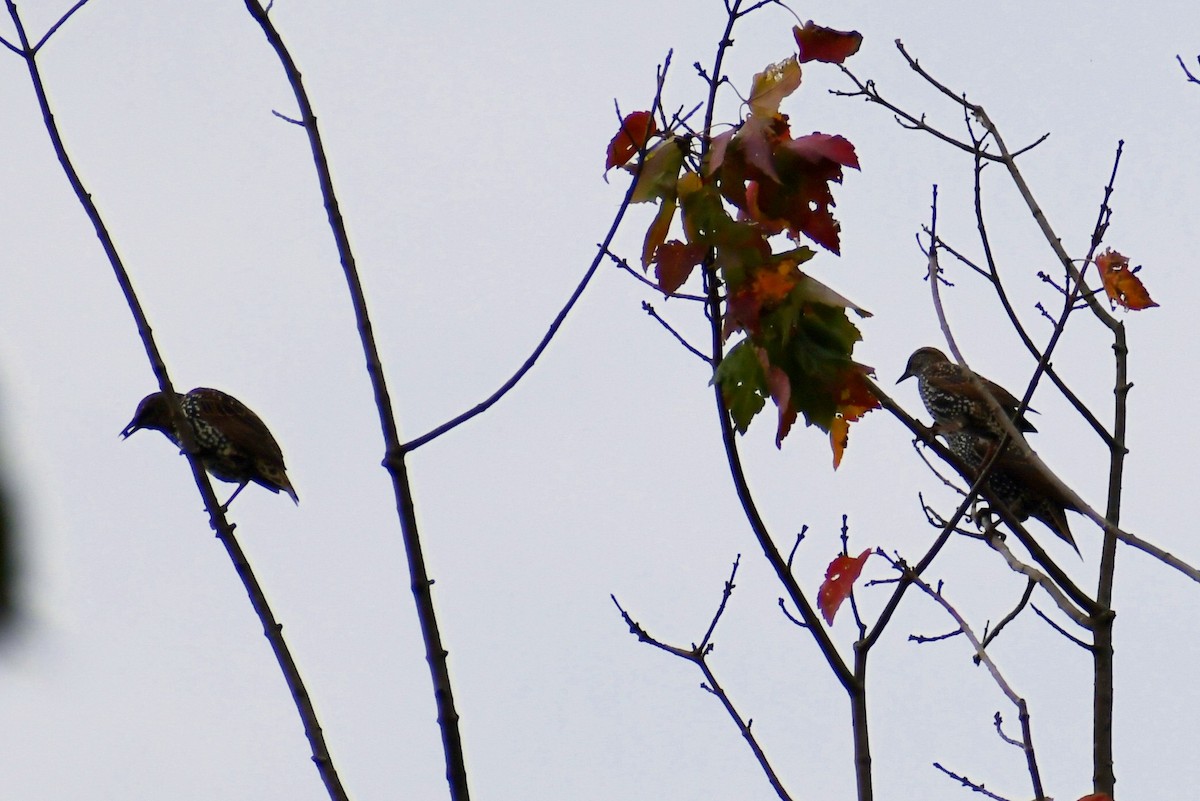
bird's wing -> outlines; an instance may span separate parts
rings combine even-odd
[[[188,393],[198,399],[199,415],[207,422],[222,432],[232,444],[252,458],[278,462],[282,467],[283,463],[282,451],[267,427],[257,415],[237,399],[221,391],[209,388],[197,388]]]

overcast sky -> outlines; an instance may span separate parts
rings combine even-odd
[[[411,457],[413,488],[457,697],[473,794],[482,800],[775,797],[736,730],[693,668],[635,641],[612,608],[611,592],[654,634],[682,646],[701,638],[736,554],[744,554],[737,589],[717,634],[713,665],[797,799],[853,797],[847,700],[807,637],[778,613],[779,590],[747,527],[729,482],[705,367],[641,312],[644,287],[606,266],[536,368],[499,406]],[[258,411],[279,439],[302,504],[250,487],[230,513],[308,682],[338,769],[353,799],[445,797],[441,746],[370,389],[303,131],[271,115],[296,111],[278,62],[241,3],[93,2],[56,35],[39,58],[61,132],[125,259],[178,388],[219,386]],[[157,432],[117,438],[154,380],[109,266],[50,149],[23,61],[0,49],[0,442],[22,525],[22,625],[0,654],[0,786],[10,799],[324,799],[288,690],[223,548],[211,534],[187,465]],[[601,179],[615,96],[626,110],[648,105],[657,64],[675,47],[667,105],[694,105],[704,89],[689,64],[711,62],[724,17],[721,2],[327,3],[278,0],[272,15],[308,81],[367,293],[403,434],[414,437],[489,395],[527,356],[586,268],[626,188],[622,175]],[[1131,256],[1161,308],[1128,317],[1133,389],[1123,524],[1196,565],[1192,504],[1199,425],[1191,414],[1200,283],[1194,278],[1200,86],[1187,84],[1173,56],[1200,53],[1200,12],[1192,2],[1100,3],[816,2],[796,13],[866,37],[849,66],[904,106],[958,131],[962,114],[906,69],[891,43],[898,38],[939,78],[983,104],[1014,146],[1051,134],[1021,165],[1070,253],[1083,255],[1119,138],[1126,141],[1108,244]],[[931,184],[940,185],[942,234],[976,254],[968,156],[896,126],[882,109],[825,95],[846,83],[833,67],[812,66],[784,108],[796,133],[840,133],[855,143],[863,167],[836,189],[844,256],[815,259],[813,273],[874,313],[857,354],[889,387],[916,346],[941,343],[914,235],[927,220]],[[1012,798],[1030,797],[1020,753],[995,738],[991,714],[1015,715],[960,639],[917,647],[906,638],[952,628],[929,600],[909,595],[871,666],[873,756],[879,797],[963,798],[966,792],[930,767],[936,760]],[[743,440],[749,474],[769,524],[783,544],[808,524],[796,572],[815,589],[848,513],[854,547],[882,546],[916,556],[935,534],[919,514],[918,491],[949,512],[954,498],[922,465],[896,421],[876,412],[855,427],[842,469],[833,474],[825,435],[799,427],[777,452],[769,414]],[[1195,745],[1200,587],[1147,558],[1124,550],[1117,572],[1117,780],[1123,798],[1172,798],[1200,781]],[[1089,657],[1027,614],[992,651],[1013,686],[1029,698],[1048,793],[1063,800],[1091,792]],[[1035,367],[977,282],[963,272],[944,296],[960,345],[975,368],[1016,391]],[[1053,298],[1034,275],[1056,265],[1017,198],[993,173],[992,234],[1022,315],[1045,338],[1033,303]],[[1061,399],[1041,387],[1034,448],[1094,505],[1103,508],[1106,450]],[[1018,600],[1024,584],[978,541],[955,542],[932,572],[974,625],[997,620]],[[1111,353],[1105,331],[1081,315],[1054,362],[1103,420],[1111,419]],[[770,8],[743,22],[725,68],[743,93],[756,71],[793,53],[790,14]],[[1076,579],[1093,586],[1100,532],[1073,515],[1083,561],[1033,523]],[[31,0],[20,7],[35,38],[71,5],[65,0]],[[649,299],[690,338],[705,341],[693,307]],[[635,258],[652,209],[632,212],[618,249]],[[853,626],[839,618],[833,634],[848,654]],[[719,117],[737,119],[737,99],[727,94]],[[920,413],[911,382],[895,396]]]

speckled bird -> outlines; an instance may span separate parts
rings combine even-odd
[[[1017,446],[1009,444],[1000,453],[988,474],[987,487],[1022,523],[1030,517],[1038,519],[1079,552],[1069,527],[1066,515],[1066,510],[1079,511],[1074,502],[1059,490]],[[971,474],[965,477],[973,481],[978,477],[978,472],[995,451],[997,444],[991,437],[963,431],[942,433],[949,449],[971,469]]]
[[[939,349],[924,347],[915,351],[909,359],[904,372],[897,383],[914,376],[918,379],[919,394],[930,415],[934,418],[936,432],[965,431],[998,439],[1004,435],[1005,428],[979,387],[971,380],[969,371],[946,357]],[[1020,401],[1004,388],[975,373],[977,380],[1006,412],[1020,432],[1033,432],[1037,430],[1024,415],[1016,416]]]
[[[283,491],[298,504],[298,496],[286,474],[282,451],[267,427],[257,415],[235,398],[219,390],[197,387],[186,394],[176,394],[185,418],[191,426],[198,457],[208,472],[218,479],[239,485],[224,506],[228,506],[247,484],[254,482],[275,493]],[[160,431],[179,447],[180,439],[172,424],[168,402],[163,393],[158,392],[147,396],[139,403],[134,418],[121,432],[122,439],[141,429],[152,429]]]

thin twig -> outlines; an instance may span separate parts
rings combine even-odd
[[[711,358],[699,350],[692,345],[674,328],[664,319],[660,316],[650,303],[643,301],[642,308],[651,318],[655,320],[683,346],[688,351],[710,366],[712,365]]]
[[[1079,638],[1073,635],[1050,618],[1035,605],[1030,605],[1034,612],[1039,617],[1058,633],[1075,644],[1087,651],[1095,653],[1095,648]]]
[[[990,791],[981,783],[975,783],[966,777],[955,773],[946,768],[938,762],[933,762],[933,767],[960,783],[961,785],[994,801],[1009,801],[1011,800]]]
[[[613,262],[616,266],[628,273],[640,282],[652,288],[666,298],[672,298],[704,303],[707,299],[702,296],[676,292],[672,293],[664,292],[659,285],[642,274],[629,265],[627,260],[609,252],[605,247],[605,253]]]
[[[428,443],[488,410],[511,390],[529,372],[555,336],[594,276],[604,256],[610,254],[610,247],[629,207],[632,196],[637,184],[644,158],[639,158],[637,169],[604,239],[597,247],[595,256],[576,287],[550,325],[540,341],[529,356],[509,379],[487,398],[470,409],[437,426],[431,430],[401,445],[402,452],[408,453]],[[652,108],[660,108],[666,67],[660,70],[659,80]]]
[[[1200,79],[1190,71],[1184,62],[1181,56],[1177,54],[1176,58],[1188,81],[1188,82],[1200,84]],[[1198,63],[1200,63],[1200,55],[1197,58]]]
[[[1036,799],[1045,799],[1045,795],[1032,739],[1030,718],[1027,704],[1024,699],[1015,692],[1002,675],[967,622],[958,611],[943,595],[940,588],[936,590],[919,577],[912,577],[913,583],[941,606],[954,621],[970,642],[976,654],[982,661],[1000,690],[1018,710],[1022,731],[1021,747],[1025,754],[1027,767]],[[877,551],[902,572],[908,572],[907,566],[897,562],[883,552]]]
[[[79,10],[90,0],[79,0],[75,4],[56,21],[33,47],[32,51],[35,55],[59,29]]]
[[[985,634],[982,640],[982,645],[985,649],[996,639],[1006,626],[1014,620],[1030,601],[1034,589],[1038,586],[1038,582],[1031,578],[1027,582],[1026,587],[1017,605],[992,629],[985,629]],[[979,665],[980,658],[976,655],[973,659]]]
[[[718,698],[746,741],[772,787],[782,801],[790,801],[790,797],[753,732],[750,721],[745,720],[737,710],[726,692],[720,685],[707,661],[708,656],[712,650],[712,635],[727,606],[728,601],[735,586],[734,581],[740,561],[740,554],[735,561],[729,578],[725,583],[720,603],[701,641],[688,648],[670,645],[650,635],[621,605],[614,595],[610,597],[630,630],[640,641],[699,666],[706,681],[700,686]]]

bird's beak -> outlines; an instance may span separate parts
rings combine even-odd
[[[130,422],[120,433],[119,435],[122,440],[126,439],[133,433],[141,428],[137,423],[136,420]]]
[[[902,376],[898,379],[896,383],[898,384],[907,379],[913,377],[913,373],[906,369]]]

